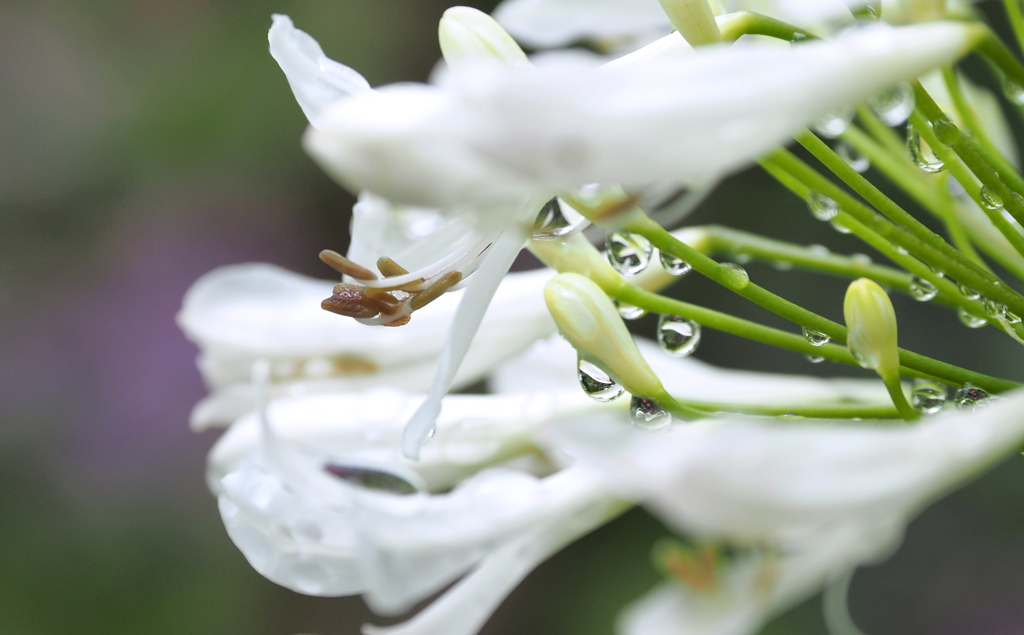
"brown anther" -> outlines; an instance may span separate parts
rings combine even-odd
[[[352,278],[360,280],[375,280],[379,277],[373,272],[332,250],[324,250],[320,252],[319,257],[322,261],[333,269]]]
[[[377,262],[377,267],[385,278],[390,277],[405,275],[409,273],[408,271],[399,265],[393,260],[387,257],[380,257]]]
[[[411,319],[411,314],[407,314],[399,318],[390,322],[383,323],[383,326],[392,327],[396,327],[403,326],[406,324],[408,324]]]
[[[449,289],[462,280],[462,273],[455,271],[447,274],[441,278],[435,283],[412,298],[410,303],[411,307],[414,311],[422,308],[442,295]]]
[[[707,546],[703,546],[697,549],[690,551],[677,550],[668,555],[664,564],[668,571],[676,578],[697,592],[709,592],[714,591],[718,583],[718,554],[714,548]]]
[[[341,283],[335,286],[333,296],[322,301],[321,306],[324,310],[344,316],[356,318],[371,318],[381,313],[388,315],[394,314],[398,307],[375,297],[367,296],[361,286]]]

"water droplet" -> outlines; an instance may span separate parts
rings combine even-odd
[[[957,286],[960,293],[965,299],[973,301],[981,298],[981,294],[976,290],[966,285],[961,283],[957,283]]]
[[[894,250],[898,253],[902,255],[909,255],[909,251],[905,248],[899,245],[894,245]]]
[[[653,245],[644,237],[635,233],[625,232],[617,232],[610,235],[606,240],[607,257],[613,268],[620,273],[627,276],[635,275],[643,271],[649,264],[653,253]]]
[[[839,212],[839,205],[832,199],[819,193],[812,191],[809,195],[807,201],[808,207],[812,214],[817,220],[824,221],[829,221],[835,218]]]
[[[868,99],[868,105],[877,117],[888,126],[896,126],[905,122],[913,110],[915,103],[913,91],[907,83],[901,83]]]
[[[977,316],[970,313],[962,307],[958,309],[958,315],[961,322],[969,328],[981,328],[987,324],[987,320],[983,317]]]
[[[823,245],[817,244],[813,244],[808,247],[808,252],[814,255],[819,256],[828,256],[831,252],[828,248]]]
[[[579,228],[586,222],[586,218],[556,197],[546,203],[539,212],[534,224],[532,238],[540,240],[551,240],[567,236]]]
[[[1003,202],[1000,197],[985,186],[982,186],[980,190],[980,197],[982,206],[990,210],[997,210],[1003,207]]]
[[[612,299],[621,317],[626,320],[636,320],[646,315],[647,311],[641,308],[618,301],[620,300]]]
[[[845,141],[840,141],[836,146],[835,151],[851,168],[860,173],[866,172],[870,167],[870,162],[868,158],[855,149],[852,145]]]
[[[822,363],[825,359],[825,358],[821,356],[813,355],[807,354],[809,355],[805,355],[806,360],[811,363],[814,364]]]
[[[592,363],[581,358],[578,362],[578,380],[585,394],[595,401],[603,403],[612,401],[618,398],[625,392],[624,388],[609,377],[607,373]]]
[[[961,133],[959,129],[953,121],[946,115],[932,123],[933,131],[938,141],[948,147],[953,145],[959,140]]]
[[[734,256],[734,260],[739,264],[746,264],[750,262],[753,258],[747,253],[736,253]]]
[[[805,327],[803,327],[802,330],[803,337],[813,346],[822,346],[830,342],[831,340],[830,336],[819,331]]]
[[[907,126],[907,146],[911,156],[917,167],[926,172],[931,173],[935,173],[941,171],[945,168],[945,164],[939,158],[935,156],[928,144],[922,140],[918,131],[914,126]]]
[[[851,355],[860,367],[871,370],[872,368],[867,359],[857,351],[851,348],[850,347],[849,351]]]
[[[629,411],[631,423],[638,426],[653,429],[658,429],[668,427],[672,422],[672,417],[670,413],[660,406],[657,401],[646,397],[642,397],[633,395],[631,399]]]
[[[1009,324],[1013,325],[1020,324],[1022,320],[1021,317],[1014,313],[1007,311],[1005,315],[1005,318]]]
[[[730,288],[734,290],[741,290],[749,285],[749,275],[743,267],[734,263],[720,263],[717,268],[724,279],[723,283]]]
[[[433,438],[436,434],[437,430],[436,423],[435,423],[428,429],[424,439],[424,443],[428,441]]]
[[[986,315],[992,318],[999,320],[1005,318],[1007,311],[1006,305],[990,299],[986,298],[983,301],[983,305]]]
[[[1004,93],[1010,101],[1017,105],[1024,105],[1024,86],[1007,77],[1004,77],[1003,84]]]
[[[912,276],[909,289],[912,297],[919,302],[926,302],[931,300],[937,295],[938,291],[935,285],[928,281],[917,276]]]
[[[984,390],[969,382],[961,386],[956,392],[954,396],[954,401],[957,408],[962,410],[966,409],[971,410],[988,405],[991,401],[991,396]]]
[[[829,222],[832,228],[836,231],[841,234],[851,234],[852,230],[841,223],[838,218],[834,218]]]
[[[331,463],[326,463],[323,467],[324,471],[333,476],[360,487],[402,495],[409,495],[417,493],[417,489],[413,484],[398,476],[384,471],[369,468]]]
[[[849,106],[845,106],[832,112],[826,114],[812,123],[812,128],[820,135],[827,138],[836,138],[843,134],[848,128],[854,116],[854,108]]]
[[[937,268],[931,265],[928,265],[928,269],[935,275],[939,278],[944,278],[945,276],[944,272],[943,272]]]
[[[790,271],[793,267],[793,263],[789,261],[773,261],[772,266],[776,269],[782,271]]]
[[[912,397],[911,402],[916,411],[922,414],[934,414],[940,411],[947,400],[947,389],[942,383],[932,380],[919,378],[914,380],[912,391]]]
[[[850,256],[852,260],[858,264],[867,266],[872,264],[873,260],[866,254],[860,253],[856,253]]]
[[[701,339],[701,326],[693,321],[680,316],[670,315],[663,315],[659,317],[658,328],[658,341],[663,350],[676,357],[686,357],[695,351]]]
[[[660,256],[660,262],[665,271],[674,276],[683,276],[691,271],[691,265],[684,260],[661,251]]]

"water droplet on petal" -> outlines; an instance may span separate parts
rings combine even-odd
[[[953,145],[959,140],[961,133],[959,129],[953,121],[946,115],[932,123],[933,131],[938,141],[948,147]]]
[[[665,271],[674,276],[683,276],[691,271],[691,265],[684,260],[661,251],[660,256],[660,262]]]
[[[983,317],[977,316],[970,313],[962,307],[958,309],[958,317],[963,324],[969,328],[981,328],[987,324],[987,320]]]
[[[813,346],[822,346],[830,342],[831,340],[830,336],[819,331],[805,327],[803,327],[802,332],[804,339],[809,342]]]
[[[631,399],[629,411],[631,423],[638,426],[651,429],[658,429],[668,427],[672,422],[672,415],[658,404],[658,402],[650,398],[637,396],[633,395]]]
[[[585,394],[595,401],[603,403],[612,401],[618,398],[625,392],[624,388],[611,379],[603,370],[590,362],[583,359],[578,359],[578,380]]]
[[[965,409],[972,410],[989,404],[992,399],[988,392],[969,382],[962,385],[956,392],[954,396],[954,401],[958,409],[964,410]]]
[[[1007,311],[1005,315],[1005,318],[1009,324],[1013,325],[1020,324],[1022,320],[1021,317],[1014,313]]]
[[[417,493],[417,489],[413,484],[398,476],[385,471],[363,467],[344,465],[336,463],[327,463],[322,467],[325,472],[335,477],[359,487],[401,495],[409,495]]]
[[[664,351],[676,357],[686,357],[695,351],[701,339],[701,328],[698,323],[680,316],[670,315],[663,315],[659,317],[658,328],[658,341]]]
[[[922,414],[933,414],[939,412],[947,400],[947,391],[946,386],[939,382],[932,380],[919,378],[914,380],[912,391],[912,397],[911,401],[913,406],[916,411]]]
[[[586,223],[586,218],[556,197],[546,203],[539,212],[533,227],[532,238],[540,240],[551,240],[567,236]]]
[[[626,320],[636,320],[646,315],[647,311],[641,308],[618,301],[620,300],[612,299],[621,317]]]
[[[987,187],[983,185],[980,190],[980,197],[982,206],[990,210],[998,210],[1003,207],[1003,202],[1001,198]]]
[[[1007,98],[1016,105],[1024,105],[1024,86],[1007,77],[1004,77],[1003,86],[1004,92]]]
[[[868,104],[870,108],[879,119],[888,126],[896,126],[905,122],[913,110],[915,103],[913,91],[907,83],[901,83],[868,99]]]
[[[836,138],[843,134],[848,128],[854,116],[854,109],[849,106],[845,106],[824,115],[812,123],[812,128],[820,135],[827,138]]]
[[[978,291],[962,283],[958,283],[957,286],[960,293],[965,299],[970,300],[976,300],[980,299],[981,295]]]
[[[610,235],[606,240],[607,258],[614,269],[625,276],[631,276],[640,273],[649,265],[653,252],[653,247],[648,239],[638,234],[627,232],[617,232]]]
[[[928,144],[922,140],[918,131],[914,126],[907,126],[907,144],[911,157],[918,168],[929,173],[935,173],[941,171],[945,168],[945,163],[935,156]]]
[[[860,173],[866,172],[870,167],[870,162],[868,158],[862,154],[846,141],[840,141],[836,146],[835,151],[851,168]]]
[[[920,302],[926,302],[932,300],[938,293],[937,287],[927,280],[914,275],[911,279],[909,288],[911,296],[916,300]]]
[[[807,354],[805,357],[807,361],[813,364],[817,364],[822,362],[826,359],[821,356]]]
[[[819,193],[811,191],[807,200],[808,207],[812,214],[817,220],[824,221],[829,221],[835,218],[839,212],[839,205],[832,199]]]
[[[749,283],[749,275],[743,267],[734,263],[720,263],[717,267],[724,279],[724,284],[734,290],[743,290]]]

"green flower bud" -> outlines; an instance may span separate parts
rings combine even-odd
[[[574,273],[579,274],[593,281],[606,292],[610,293],[621,288],[625,283],[620,274],[614,270],[603,255],[580,232],[558,240],[531,240],[528,244],[529,250],[545,264],[560,273]]]
[[[561,332],[583,358],[601,367],[608,375],[632,394],[657,398],[665,393],[663,385],[641,354],[612,302],[596,283],[577,273],[563,273],[550,280],[545,287],[544,296],[549,310]]]
[[[672,24],[689,44],[694,47],[705,44],[715,43],[722,41],[722,36],[714,15],[707,0],[660,0],[660,1]]]
[[[461,63],[488,59],[512,65],[528,63],[527,56],[511,36],[490,16],[476,9],[463,6],[456,6],[445,11],[439,25],[439,41],[444,59],[449,66],[454,67]]]

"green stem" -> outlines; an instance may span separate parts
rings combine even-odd
[[[677,239],[655,222],[644,216],[633,222],[625,229],[644,235],[659,250],[684,260],[697,271],[759,305],[799,325],[824,333],[836,341],[846,342],[847,330],[844,326],[818,315],[780,297],[753,283],[742,284],[737,282],[734,269],[720,264]],[[901,349],[900,354],[901,365],[914,372],[902,372],[910,376],[932,376],[950,384],[961,384],[969,381],[994,392],[1002,392],[1017,387],[1017,383],[984,375]],[[613,296],[628,304],[660,313],[674,313],[678,310],[698,309],[704,312],[708,310],[640,291],[631,289],[627,291],[607,290]],[[810,346],[808,342],[798,344],[793,338],[804,339],[796,334],[777,332],[789,337],[771,340],[775,345],[842,361],[848,356],[851,362],[855,361],[846,349],[838,346],[839,351],[827,350],[831,345],[816,347],[810,352],[805,346]],[[791,346],[782,346],[786,339]],[[768,328],[747,322],[760,328]]]
[[[735,412],[752,415],[772,416],[795,415],[806,418],[825,419],[893,419],[902,418],[899,412],[893,405],[865,406],[839,405],[814,405],[774,406],[739,404],[730,404],[685,400],[688,405],[703,410],[717,412]]]
[[[901,139],[890,127],[885,124],[866,106],[860,105],[857,110],[858,119],[878,142],[888,150],[891,156],[901,158],[909,167],[915,167],[906,151],[905,141]]]
[[[902,385],[899,374],[889,378],[882,378],[885,385],[896,408],[899,412],[902,418],[907,421],[915,421],[919,419],[920,415],[907,401],[902,389]]]
[[[958,74],[952,64],[942,68],[944,82],[950,95],[955,110],[966,128],[977,143],[978,148],[986,162],[992,164],[1001,175],[1005,175],[1011,179],[1011,184],[1016,191],[1024,193],[1024,181],[1013,167],[1002,154],[987,133],[975,110],[970,104],[963,92]]]
[[[998,68],[1011,80],[1020,86],[1024,86],[1024,66],[1016,58],[1010,50],[990,28],[980,23],[976,23],[976,28],[983,29],[984,33],[982,38],[978,41],[976,49]]]
[[[1019,47],[1024,51],[1024,14],[1021,7],[1020,0],[1004,0],[1004,6],[1006,10],[1008,18],[1015,35]]]
[[[944,254],[934,249],[903,228],[885,219],[786,150],[773,151],[762,163],[773,162],[811,189],[835,200],[841,208],[876,234],[915,255],[918,259],[951,276],[960,282],[978,290],[985,296],[1008,306],[1015,313],[1021,316],[1024,309],[1024,298],[1002,283],[996,284],[988,273],[978,269],[973,263],[966,264],[961,254],[956,260],[947,259]]]
[[[768,36],[774,38],[789,41],[799,41],[813,39],[817,39],[815,35],[807,31],[761,14],[750,12],[742,11],[727,16],[728,20],[720,25],[723,41],[734,41],[747,34]]]

